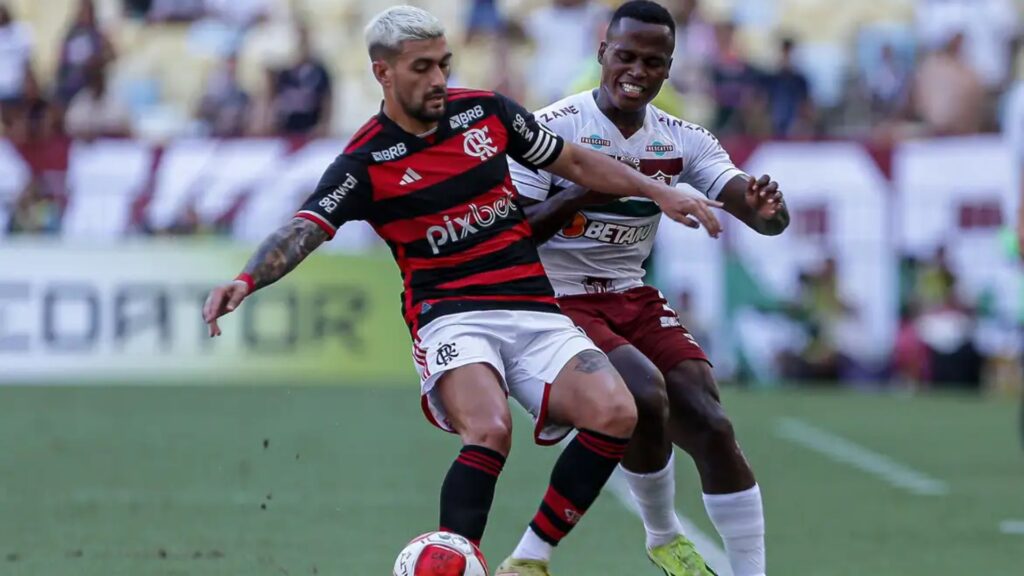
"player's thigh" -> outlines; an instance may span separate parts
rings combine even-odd
[[[451,427],[464,438],[471,437],[474,441],[487,445],[492,443],[507,444],[511,432],[512,424],[507,398],[501,377],[493,367],[486,363],[472,363],[449,370],[442,374],[435,385],[436,396],[444,410]]]
[[[618,371],[636,402],[640,420],[646,420],[651,419],[663,421],[668,418],[669,407],[665,380],[661,372],[654,363],[632,344],[626,344],[608,352],[608,357],[614,367]]]
[[[650,287],[642,287],[631,292],[633,317],[629,321],[621,323],[618,327],[625,337],[665,375],[682,362],[689,360],[699,360],[709,364],[707,355],[696,340],[682,324],[678,316],[658,290]]]
[[[567,423],[579,429],[589,429],[613,435],[626,436],[631,434],[637,418],[635,402],[624,382],[605,354],[596,349],[580,351],[562,369],[552,384],[548,406],[550,417],[553,421]]]
[[[629,343],[622,335],[616,332],[603,312],[602,308],[611,304],[610,295],[597,296],[587,295],[585,296],[572,296],[559,298],[559,304],[564,314],[578,327],[583,330],[586,335],[598,348],[606,353]]]
[[[626,419],[635,424],[635,405],[619,375],[593,341],[583,334],[566,315],[546,313],[523,313],[519,319],[522,327],[518,332],[514,350],[510,349],[507,356],[515,358],[506,376],[510,394],[536,418],[535,438],[539,444],[549,444],[557,441],[575,427],[587,427],[602,431],[597,425],[603,420],[613,423]]]

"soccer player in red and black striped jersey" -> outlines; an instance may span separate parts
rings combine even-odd
[[[497,573],[522,576],[546,575],[548,556],[593,502],[622,456],[636,421],[636,406],[623,382],[604,355],[559,311],[509,174],[507,156],[531,168],[548,170],[586,187],[621,196],[645,196],[657,202],[668,216],[694,227],[702,223],[710,235],[718,235],[719,223],[710,209],[719,203],[685,194],[641,174],[608,157],[567,144],[516,103],[493,92],[446,88],[451,56],[438,19],[420,9],[401,5],[382,12],[367,27],[366,36],[374,74],[385,94],[381,111],[356,133],[293,220],[266,239],[236,279],[211,291],[203,310],[212,337],[220,334],[217,318],[237,308],[247,295],[280,279],[347,221],[365,219],[390,246],[404,280],[402,311],[412,335],[414,361],[421,377],[422,404],[426,417],[439,428],[459,434],[465,444],[441,487],[440,527],[479,542],[483,534],[496,483],[510,447],[511,418],[506,396],[511,395],[535,417],[537,443],[555,443],[575,427],[579,432],[562,453],[552,472],[550,486],[520,545]]]

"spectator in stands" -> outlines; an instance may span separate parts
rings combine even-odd
[[[309,32],[303,25],[297,29],[299,49],[299,58],[292,66],[277,73],[274,78],[271,107],[274,127],[277,132],[292,135],[309,135],[322,136],[328,134],[332,116],[332,82],[326,67],[312,53]]]
[[[711,89],[708,74],[709,63],[715,59],[717,44],[714,27],[701,16],[698,0],[676,0],[670,4],[670,9],[676,21],[676,43],[670,78],[672,85],[680,92],[686,94],[695,93],[710,94]]]
[[[898,59],[895,50],[891,44],[887,43],[881,46],[879,65],[868,68],[863,79],[863,88],[866,93],[871,114],[875,121],[885,121],[899,119],[905,117],[908,105],[911,80],[911,69]]]
[[[29,117],[33,99],[38,92],[38,86],[31,67],[32,51],[32,36],[30,28],[25,24],[15,21],[11,12],[6,4],[0,4],[0,125],[5,133],[16,140],[22,141],[27,138],[29,130]]]
[[[206,0],[142,0],[140,8],[145,8],[144,14],[149,21],[158,22],[189,22],[202,17],[206,7]]]
[[[765,87],[771,119],[772,134],[777,137],[787,137],[801,134],[806,135],[812,131],[813,115],[813,104],[811,100],[808,78],[795,66],[793,59],[796,41],[791,38],[783,38],[780,43],[781,58],[778,70],[765,76]]]
[[[535,106],[545,106],[569,94],[572,82],[584,63],[595,58],[597,47],[594,41],[597,29],[608,22],[607,9],[598,3],[590,0],[552,0],[551,4],[528,14],[523,29],[535,48],[530,77],[530,103]]]
[[[24,191],[17,199],[7,226],[10,233],[39,234],[56,234],[60,231],[63,204],[57,196],[43,184],[41,179],[35,177],[28,185]]]
[[[713,132],[720,136],[753,133],[755,120],[753,112],[757,109],[760,98],[759,90],[760,74],[746,59],[741,52],[735,37],[735,23],[720,23],[716,27],[717,55],[711,67],[711,78],[717,111],[713,124]]]
[[[799,280],[800,289],[791,311],[795,319],[805,326],[807,340],[798,354],[783,353],[780,358],[780,369],[784,377],[812,382],[838,381],[852,365],[852,360],[840,350],[837,344],[837,336],[844,327],[844,320],[855,311],[839,296],[837,261],[829,256],[818,270],[801,273]]]
[[[205,0],[206,9],[209,14],[221,21],[241,29],[246,29],[266,19],[270,14],[270,3],[266,0]],[[171,0],[176,2],[179,0]]]
[[[122,13],[128,18],[144,20],[148,17],[150,11],[154,0],[122,0]]]
[[[916,0],[916,16],[918,35],[927,45],[945,41],[951,28],[959,30],[964,34],[964,62],[974,70],[982,85],[989,91],[996,91],[1004,87],[1010,75],[1011,47],[1012,41],[1019,35],[1020,7],[1014,5],[1013,0]]]
[[[473,43],[478,35],[499,35],[503,33],[505,24],[496,0],[473,0],[468,15],[465,39],[467,44]]]
[[[980,131],[983,125],[986,94],[980,78],[963,56],[964,35],[958,31],[951,33],[941,44],[940,48],[928,54],[920,64],[914,83],[913,98],[915,111],[930,132],[939,135],[971,134]]]
[[[129,115],[129,106],[108,89],[106,67],[98,65],[86,68],[86,83],[83,89],[79,91],[69,104],[65,118],[65,130],[70,137],[88,139],[107,136],[112,137],[129,135],[131,123]]]
[[[89,70],[103,67],[114,59],[115,55],[112,45],[97,24],[93,0],[80,0],[76,14],[72,24],[66,33],[61,47],[60,60],[57,76],[56,91],[57,102],[65,107],[86,84]]]
[[[206,134],[217,137],[238,137],[249,131],[251,112],[251,98],[239,83],[237,73],[237,57],[231,55],[222,66],[211,75],[206,84],[206,89],[200,101],[196,117],[204,124]]]

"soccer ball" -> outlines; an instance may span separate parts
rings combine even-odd
[[[450,532],[431,532],[414,538],[400,553],[394,565],[393,576],[487,576],[488,570],[483,556],[474,544],[464,537]]]

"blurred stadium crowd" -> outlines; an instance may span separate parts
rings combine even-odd
[[[376,111],[380,93],[368,70],[361,31],[368,17],[389,3],[376,0],[0,0],[0,136],[23,151],[70,139],[128,137],[159,143],[186,137],[226,138],[280,136],[299,142],[316,138],[344,138]],[[749,141],[849,139],[883,148],[908,138],[1004,132],[1022,149],[1024,126],[1024,64],[1019,24],[1024,0],[884,0],[865,2],[822,0],[662,0],[676,16],[679,27],[671,81],[656,102],[664,110],[712,129],[730,150]],[[859,367],[829,335],[841,328],[844,316],[854,313],[837,292],[835,261],[829,259],[799,276],[799,293],[779,310],[804,325],[809,337],[800,351],[778,356],[780,376],[822,382],[867,375],[871,379],[979,385],[985,360],[971,341],[972,325],[985,311],[985,301],[966,301],[957,294],[957,278],[941,249],[929,258],[905,256],[900,263],[900,325],[892,358],[885,366]],[[596,84],[600,74],[594,51],[614,3],[610,0],[418,0],[446,22],[456,55],[453,84],[497,89],[535,108]],[[7,207],[6,233],[26,235],[59,234],[67,200],[66,189],[35,173]],[[219,230],[192,214],[154,232],[194,234]]]
[[[377,97],[361,43],[361,25],[371,13],[388,3],[369,0],[3,0],[0,4],[0,92],[5,136],[20,142],[64,133],[71,136],[126,135],[161,138],[178,135],[347,134],[373,111]],[[932,134],[962,134],[997,130],[1002,112],[1016,104],[1014,87],[1024,70],[1019,65],[1019,0],[895,0],[837,3],[824,0],[665,0],[680,22],[671,86],[659,100],[663,108],[713,129],[718,135],[779,138],[838,137],[889,139]],[[537,108],[596,81],[594,50],[613,0],[432,0],[420,2],[447,21],[458,59],[455,83],[496,88]]]

